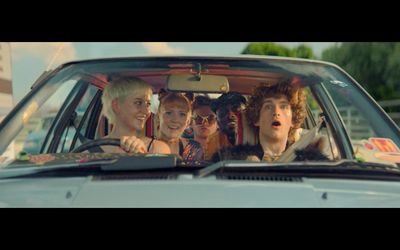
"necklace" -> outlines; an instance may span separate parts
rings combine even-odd
[[[281,155],[282,154],[270,154],[266,152],[264,152],[263,161],[269,161],[269,162],[277,160]]]

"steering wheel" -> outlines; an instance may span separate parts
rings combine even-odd
[[[118,148],[120,145],[120,139],[110,139],[106,138],[108,139],[97,139],[83,144],[71,151],[71,153],[79,153],[87,150],[90,152],[92,152],[88,149],[105,145],[117,146]]]

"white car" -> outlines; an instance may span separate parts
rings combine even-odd
[[[290,58],[254,56],[218,57],[171,56],[104,59],[70,62],[42,75],[30,92],[9,114],[0,125],[0,207],[400,207],[400,129],[383,110],[353,78],[336,65],[320,61]],[[181,92],[206,93],[216,97],[225,92],[234,91],[248,97],[256,85],[262,82],[276,83],[279,79],[288,78],[294,79],[305,88],[308,94],[307,116],[299,134],[299,142],[304,143],[319,134],[330,139],[329,161],[296,161],[258,162],[238,160],[183,162],[174,155],[87,153],[83,152],[99,145],[119,145],[119,140],[101,139],[108,133],[109,125],[103,116],[100,98],[103,90],[113,76],[133,76],[141,78],[152,85],[155,96],[161,88]],[[54,120],[34,153],[23,152],[23,144],[30,129],[29,122],[46,116],[50,112],[57,112]],[[240,143],[251,143],[252,134],[243,125]],[[154,120],[148,120],[144,134],[155,137],[152,127]],[[14,148],[15,157],[5,154],[9,148]]]

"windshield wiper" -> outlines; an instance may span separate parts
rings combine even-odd
[[[39,166],[33,163],[28,165],[24,164],[19,165],[13,164],[12,167],[8,167],[0,170],[0,179],[20,177],[21,176],[40,174],[42,173],[54,171],[60,171],[70,169],[95,168],[93,167],[98,166],[104,164],[110,164],[116,161],[116,159],[103,159],[99,160],[89,161],[84,163],[74,162],[70,162],[53,165],[45,166]]]
[[[90,159],[85,161],[69,162],[45,166],[38,166],[34,164],[30,165],[23,164],[19,165],[14,165],[8,168],[0,170],[0,179],[20,177],[28,175],[34,175],[49,172],[68,170],[79,171],[79,170],[86,171],[91,171],[89,170],[98,171],[137,171],[141,170],[164,169],[175,168],[177,165],[177,157],[173,155],[158,155],[152,154],[145,156],[142,155],[138,156],[124,156],[99,159]]]
[[[104,164],[100,166],[103,171],[113,171],[136,170],[141,170],[158,169],[175,168],[177,165],[177,157],[174,155],[158,155],[153,154],[149,155],[142,155],[133,157],[125,156],[117,158],[116,161],[110,164]]]
[[[278,162],[274,163],[266,162],[238,161],[221,161],[197,171],[194,176],[196,178],[200,178],[205,177],[218,170],[227,169],[244,168],[248,170],[258,170],[267,172],[296,173],[305,173],[307,174],[315,172],[322,173],[343,173],[358,172],[374,174],[375,173],[397,175],[400,179],[400,169],[394,164],[385,164],[369,162],[359,162],[355,160],[342,160],[334,162],[290,162],[286,163]]]

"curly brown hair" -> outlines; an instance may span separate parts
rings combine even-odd
[[[249,126],[255,128],[254,124],[258,122],[260,117],[260,112],[264,99],[266,98],[278,96],[286,96],[290,104],[292,112],[292,116],[293,128],[289,132],[288,140],[291,145],[295,140],[295,129],[300,128],[306,116],[306,96],[303,88],[298,86],[297,84],[292,84],[292,79],[285,79],[280,81],[274,85],[263,83],[259,84],[253,91],[253,93],[249,100],[245,113]]]

